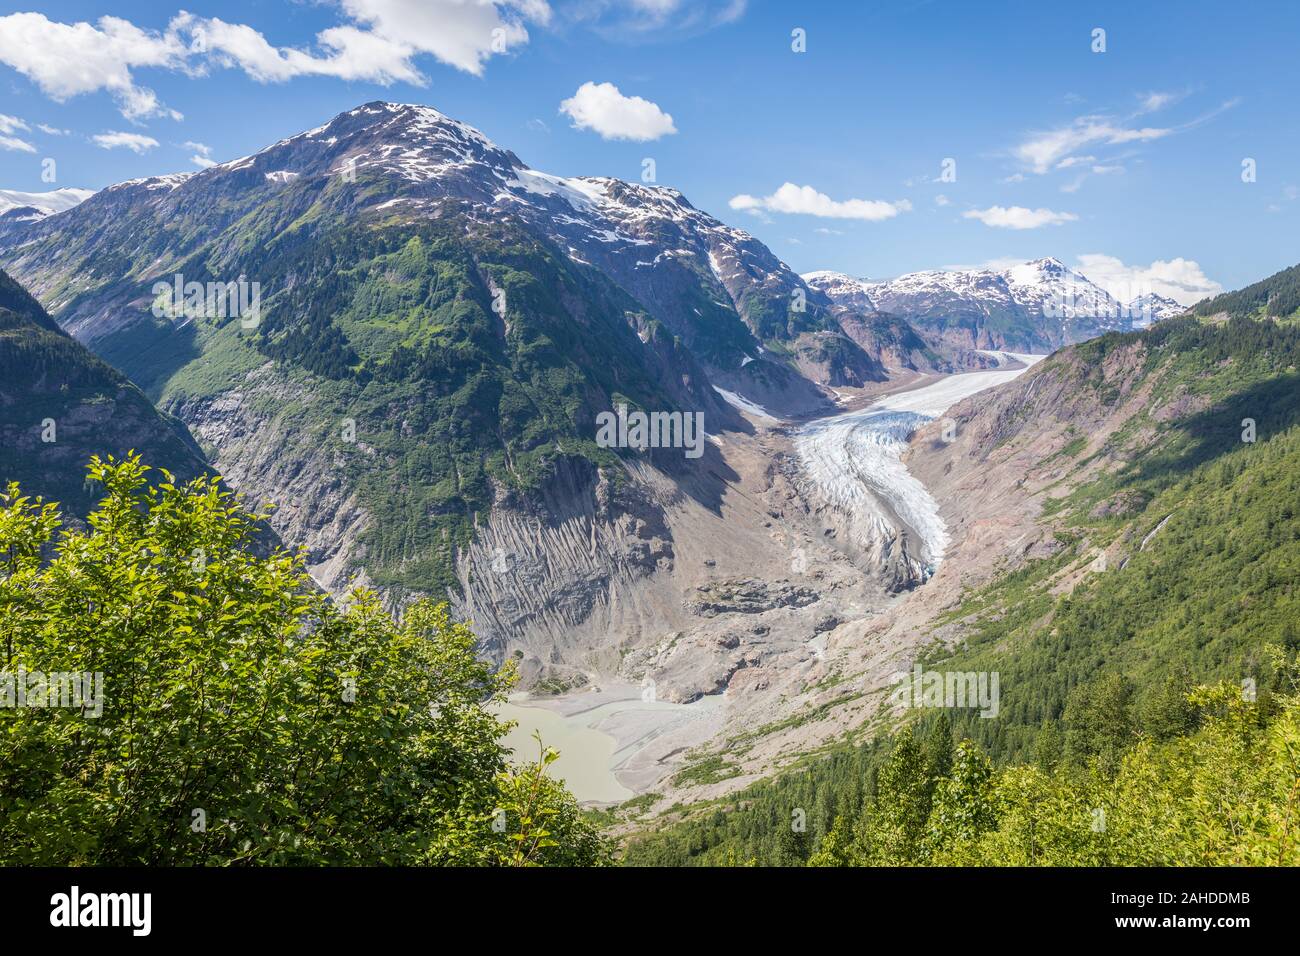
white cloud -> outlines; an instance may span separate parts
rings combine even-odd
[[[409,60],[416,51],[412,46],[352,27],[332,27],[317,34],[317,42],[325,56],[297,49],[275,47],[258,30],[246,25],[228,23],[218,18],[197,18],[185,13],[175,21],[193,37],[192,42],[216,64],[240,69],[260,83],[282,82],[303,75],[326,75],[348,80],[363,80],[386,84],[396,81],[423,83],[425,79]]]
[[[183,14],[173,21],[174,26],[189,33],[200,48],[221,65],[238,67],[260,82],[281,82],[302,75],[319,75],[381,83],[406,82],[423,85],[428,81],[412,61],[415,56],[427,53],[443,63],[478,76],[492,55],[504,54],[528,42],[530,36],[523,22],[550,23],[552,9],[542,0],[338,0],[349,23],[322,30],[316,37],[319,53],[291,47],[277,47],[252,26]]]
[[[115,131],[111,131],[93,136],[93,141],[102,149],[127,148],[138,154],[142,154],[159,145],[158,141],[149,136],[135,133]]]
[[[153,91],[135,84],[131,71],[140,67],[180,68],[185,61],[185,49],[180,37],[170,30],[165,34],[140,29],[124,19],[108,16],[100,18],[96,27],[86,22],[67,24],[53,22],[40,13],[16,13],[0,18],[0,61],[28,77],[49,97],[60,102],[75,96],[105,89],[115,98],[123,115],[132,120],[171,113],[160,105]]]
[[[1030,209],[1019,206],[1004,207],[995,205],[983,210],[976,209],[963,212],[963,218],[976,219],[991,227],[1016,229],[1020,230],[1037,228],[1047,225],[1057,225],[1067,222],[1077,220],[1078,216],[1067,212],[1057,212],[1046,208]]]
[[[1055,169],[1063,169],[1096,161],[1096,156],[1087,155],[1085,156],[1069,156],[1056,163]]]
[[[551,9],[544,0],[401,0],[342,0],[342,6],[351,19],[367,26],[375,36],[394,44],[408,44],[415,52],[432,54],[439,61],[479,76],[486,60],[495,53],[504,53],[528,42],[529,35],[522,21],[529,20],[545,26],[551,20]]]
[[[1207,277],[1198,262],[1180,257],[1169,260],[1157,260],[1146,266],[1127,265],[1116,257],[1103,254],[1084,254],[1077,257],[1076,270],[1123,302],[1128,302],[1140,295],[1155,293],[1172,299],[1183,305],[1191,305],[1203,298],[1221,293],[1224,289],[1219,283]]]
[[[1153,91],[1139,94],[1139,113],[1154,112],[1179,101],[1186,96],[1187,92],[1169,92]]]
[[[46,134],[60,136],[69,134],[71,130],[54,127],[43,123],[37,124],[37,128]]]
[[[941,207],[949,205],[951,201],[945,194],[939,194],[934,197],[934,204]]]
[[[1197,127],[1236,105],[1238,100],[1230,100],[1190,121],[1174,127],[1131,126],[1137,117],[1175,102],[1187,94],[1177,93],[1147,93],[1140,96],[1140,108],[1125,119],[1117,119],[1102,113],[1078,117],[1066,126],[1031,133],[1010,152],[1028,170],[1041,175],[1054,168],[1063,168],[1095,161],[1095,157],[1074,155],[1088,148],[1150,142]]]
[[[1104,165],[1093,165],[1091,168],[1092,173],[1099,175],[1104,175],[1125,172],[1125,167],[1120,164],[1106,164]]]
[[[0,149],[11,151],[32,152],[36,151],[35,147],[30,143],[16,136],[6,135],[16,132],[29,130],[29,126],[22,120],[16,117],[0,113]]]
[[[215,161],[211,159],[211,147],[203,143],[192,141],[188,141],[183,144],[183,148],[194,151],[194,155],[190,156],[190,161],[195,165],[202,169],[216,165]]]
[[[639,38],[652,34],[682,36],[695,35],[736,21],[746,12],[748,0],[584,0],[580,3],[570,3],[562,8],[563,15],[572,20],[585,22],[604,37]]]
[[[1091,145],[1117,145],[1155,140],[1176,132],[1169,128],[1127,128],[1101,116],[1080,117],[1068,126],[1049,131],[1035,133],[1013,149],[1013,154],[1033,172],[1042,174],[1063,163],[1066,167],[1075,163],[1066,159],[1082,148]]]
[[[153,91],[137,83],[132,71],[153,67],[202,76],[211,64],[239,68],[259,82],[283,81],[302,75],[322,75],[357,81],[426,83],[412,58],[426,53],[455,68],[481,76],[486,60],[528,42],[524,21],[548,24],[552,12],[545,0],[336,0],[346,22],[321,31],[315,37],[317,50],[275,46],[253,27],[181,12],[162,31],[145,29],[118,17],[104,16],[95,22],[58,23],[38,13],[18,13],[0,17],[0,61],[26,76],[56,102],[102,90],[114,97],[123,116],[134,122],[154,116],[182,117],[161,104]]]
[[[901,212],[910,211],[912,207],[908,199],[891,202],[879,200],[852,199],[837,201],[809,186],[799,186],[787,181],[770,196],[756,197],[745,194],[735,196],[728,202],[732,209],[755,212],[765,211],[792,214],[805,214],[824,218],[855,219],[878,221],[892,218]]]
[[[580,86],[574,96],[561,102],[559,111],[570,116],[576,129],[592,129],[603,138],[648,141],[677,132],[672,117],[654,103],[637,96],[625,97],[613,83],[595,83],[588,81]]]

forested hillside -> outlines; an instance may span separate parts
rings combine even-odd
[[[1072,350],[1099,370],[1108,354],[1136,342],[1147,347],[1147,372],[1165,397],[1185,387],[1201,411],[1161,427],[1143,454],[1054,500],[1048,514],[1060,546],[1050,557],[1029,561],[967,596],[944,620],[961,624],[964,640],[950,650],[935,644],[922,661],[931,670],[999,673],[1000,714],[987,720],[972,710],[918,710],[895,737],[809,759],[796,771],[629,845],[628,862],[892,862],[1221,863],[1297,861],[1287,821],[1295,810],[1298,731],[1294,675],[1300,636],[1300,328],[1239,319],[1217,327],[1176,319],[1140,333],[1108,336]],[[1091,809],[1104,808],[1106,828],[1094,832]],[[796,809],[803,813],[804,831],[788,826]]]
[[[1223,313],[1233,316],[1268,316],[1281,318],[1294,317],[1300,310],[1300,264],[1286,269],[1249,286],[1198,303],[1192,311],[1198,316],[1212,316]]]

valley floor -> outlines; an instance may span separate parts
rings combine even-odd
[[[874,393],[866,407],[793,427],[756,414],[752,420],[793,464],[791,487],[799,489],[799,508],[781,508],[782,524],[820,524],[824,545],[802,529],[807,547],[798,546],[800,529],[768,533],[785,540],[793,556],[777,573],[812,586],[819,599],[771,627],[805,631],[799,648],[741,665],[763,673],[763,679],[732,683],[685,703],[655,698],[653,681],[647,676],[640,683],[594,679],[582,690],[550,697],[515,697],[504,715],[518,722],[507,741],[522,756],[535,750],[534,732],[563,754],[553,770],[584,803],[613,804],[640,793],[673,794],[685,787],[731,790],[766,772],[782,755],[754,753],[761,760],[732,762],[726,753],[714,753],[717,741],[785,721],[797,730],[797,713],[818,700],[808,689],[834,680],[826,655],[837,629],[879,615],[901,599],[876,587],[883,571],[903,553],[917,582],[929,579],[943,555],[949,539],[938,503],[901,460],[911,434],[966,397],[1016,377],[1043,356],[1000,353],[1004,368],[905,383],[890,393]],[[753,463],[740,461],[743,443],[730,439],[722,445],[725,459],[743,476],[753,471]],[[768,637],[769,624],[748,627],[752,614],[725,614],[719,619]],[[814,747],[823,742],[809,736],[799,746]],[[776,489],[767,482],[767,498]]]

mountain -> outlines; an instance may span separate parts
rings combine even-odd
[[[1042,353],[1107,332],[1132,328],[1132,315],[1107,292],[1055,258],[1041,258],[1003,270],[924,271],[881,282],[862,282],[861,291],[878,309],[902,316],[924,335],[956,346]]]
[[[64,326],[84,341],[96,341],[138,324],[150,281],[202,255],[218,235],[247,231],[260,237],[308,225],[301,217],[365,215],[388,221],[443,220],[459,215],[476,229],[519,228],[573,266],[601,273],[682,342],[727,388],[757,401],[813,408],[824,398],[801,374],[834,386],[881,378],[881,369],[845,339],[821,302],[795,301],[804,283],[759,242],[695,209],[677,190],[598,177],[563,178],[535,171],[472,128],[424,106],[372,103],[340,115],[326,125],[272,145],[256,154],[196,173],[127,182],[100,192],[73,219],[29,229],[9,243],[8,262],[49,302]],[[131,229],[145,221],[155,230],[148,239],[134,236]],[[260,211],[270,208],[284,215],[274,219]],[[73,263],[95,270],[86,277]],[[257,265],[245,255],[240,266]]]
[[[16,223],[34,221],[73,207],[93,194],[92,190],[68,187],[42,193],[33,193],[9,190],[0,190],[0,228]]]
[[[756,240],[696,209],[676,190],[606,178],[558,177],[532,170],[479,132],[428,107],[372,102],[241,159],[193,173],[131,181],[104,189],[75,208],[0,236],[0,260],[33,289],[65,327],[187,424],[222,475],[243,493],[278,503],[272,524],[284,541],[305,547],[313,575],[336,594],[358,581],[375,584],[395,606],[422,594],[451,595],[494,655],[520,650],[526,674],[564,679],[590,671],[594,647],[613,668],[610,633],[644,644],[666,631],[700,625],[698,586],[730,567],[739,575],[767,548],[774,566],[789,565],[788,545],[770,530],[776,508],[727,492],[744,481],[760,492],[775,481],[768,461],[754,450],[754,415],[807,414],[831,406],[826,387],[884,381],[889,371],[842,330],[830,303]],[[640,411],[702,415],[706,432],[688,458],[682,448],[614,449],[598,443],[597,418],[622,405]],[[681,667],[684,699],[730,674],[736,665],[710,654],[707,665]],[[773,646],[802,645],[802,627],[791,620]],[[783,607],[794,590],[759,599]]]
[[[1300,540],[1300,324],[1216,313],[1214,322],[1184,314],[1131,333],[1112,333],[1062,349],[1014,380],[968,397],[945,412],[949,425],[935,421],[917,430],[904,456],[908,469],[938,501],[950,541],[936,573],[897,603],[828,631],[817,661],[785,686],[790,707],[697,751],[697,764],[728,769],[703,781],[679,776],[654,817],[639,817],[647,836],[630,847],[629,861],[664,864],[740,859],[790,863],[777,822],[787,806],[809,807],[802,859],[824,843],[838,815],[855,829],[869,818],[873,798],[862,782],[876,777],[894,744],[928,736],[938,725],[950,740],[970,739],[1009,774],[1055,773],[1063,791],[1079,786],[1090,758],[1112,773],[1122,758],[1139,760],[1142,746],[1183,745],[1214,712],[1188,706],[1187,690],[1221,682],[1228,699],[1256,702],[1261,723],[1276,711],[1280,695],[1292,693],[1300,598],[1293,584]],[[997,719],[985,719],[977,707],[911,708],[898,706],[894,693],[916,666],[929,673],[1000,676]],[[1207,819],[1190,776],[1171,784],[1189,818]],[[1142,800],[1115,809],[1147,819]]]
[[[180,479],[194,477],[206,469],[200,450],[181,422],[159,412],[135,386],[60,329],[39,304],[8,275],[0,271],[0,486],[18,480],[24,493],[63,503],[66,513],[85,515],[95,494],[84,483],[85,467],[92,455],[124,457],[131,449],[139,452],[148,463],[171,470]]]
[[[819,290],[838,305],[864,312],[875,312],[876,307],[867,290],[870,283],[867,279],[850,276],[844,273],[827,270],[820,270],[802,274],[801,278],[812,288]]]
[[[1126,313],[1131,317],[1133,328],[1144,328],[1155,322],[1181,315],[1187,312],[1188,308],[1174,300],[1156,293],[1148,293],[1135,298],[1126,306]]]
[[[1245,288],[1204,300],[1196,304],[1192,310],[1198,316],[1214,318],[1267,316],[1281,319],[1294,320],[1300,316],[1300,264],[1278,272]]]
[[[952,372],[968,368],[994,367],[995,359],[932,335],[928,338],[901,316],[879,310],[868,292],[868,281],[836,272],[823,270],[802,274],[802,278],[810,288],[826,296],[841,329],[871,357],[881,363],[891,376],[908,372]]]
[[[830,630],[817,660],[785,681],[772,676],[770,693],[789,699],[756,719],[762,730],[733,734],[695,753],[701,767],[723,761],[730,774],[665,793],[665,805],[722,796],[835,740],[870,739],[899,675],[914,668],[1002,674],[999,719],[985,721],[973,709],[950,712],[955,739],[969,735],[1001,760],[1032,760],[1042,721],[1061,720],[1066,701],[1077,685],[1119,674],[1135,684],[1135,707],[1183,669],[1196,683],[1250,677],[1263,688],[1278,676],[1268,666],[1268,645],[1296,649],[1294,576],[1300,520],[1295,487],[1300,468],[1300,325],[1241,316],[1212,322],[1184,314],[1133,332],[1108,334],[1059,350],[1009,382],[969,396],[914,432],[903,456],[907,471],[935,501],[948,543],[934,573],[892,604],[883,604]]]

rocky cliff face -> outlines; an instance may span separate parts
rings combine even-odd
[[[178,398],[173,407],[174,415],[185,421],[230,484],[256,500],[275,504],[271,524],[283,541],[305,549],[308,569],[322,587],[339,596],[354,586],[371,583],[360,562],[366,557],[362,536],[375,518],[348,482],[341,427],[335,434],[301,428],[300,410],[311,405],[319,398],[308,386],[285,383],[268,364],[250,372],[234,387],[211,396]],[[369,449],[362,440],[357,451],[366,455]]]

